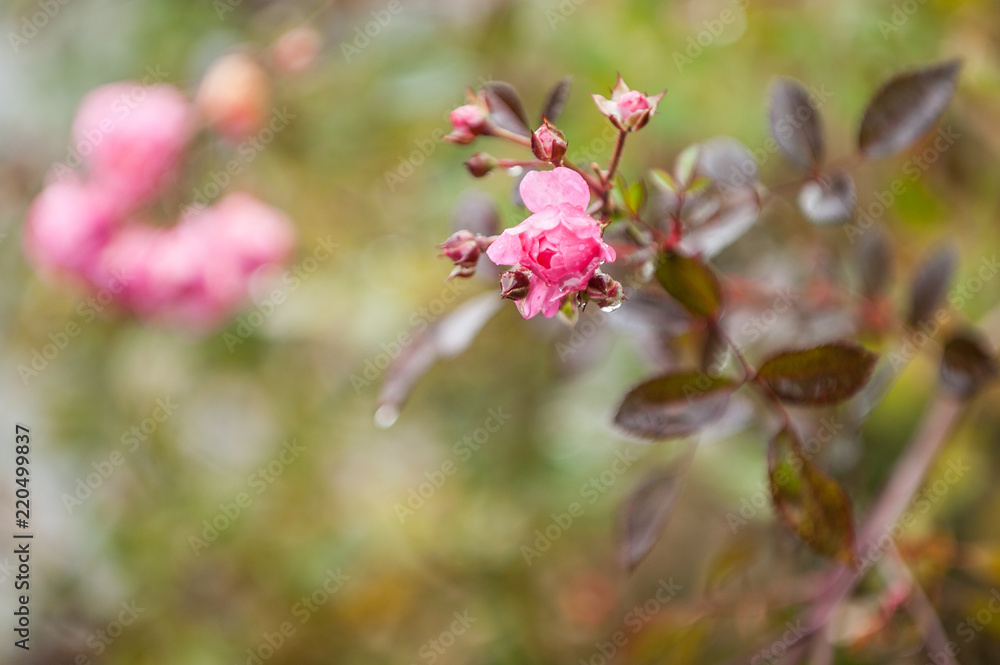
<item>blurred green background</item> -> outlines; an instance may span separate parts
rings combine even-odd
[[[657,116],[630,146],[622,170],[631,179],[670,163],[689,144],[725,133],[758,150],[767,139],[767,89],[774,76],[791,76],[833,93],[822,109],[832,155],[849,153],[865,101],[892,72],[958,55],[966,62],[957,97],[945,117],[962,139],[903,194],[881,223],[898,250],[899,301],[914,263],[943,239],[959,247],[964,280],[999,246],[1000,6],[996,1],[860,1],[455,0],[382,2],[139,1],[68,0],[24,44],[0,46],[0,346],[0,400],[11,445],[14,422],[30,425],[33,436],[32,650],[25,654],[11,645],[12,575],[0,572],[4,663],[79,663],[431,663],[722,662],[752,648],[767,629],[790,619],[820,563],[775,522],[767,504],[734,533],[726,517],[762,494],[765,443],[755,429],[702,444],[674,519],[652,555],[629,577],[615,562],[614,517],[619,502],[650,468],[685,452],[685,445],[642,446],[625,441],[609,426],[621,394],[651,371],[649,361],[607,327],[564,361],[555,349],[572,334],[558,322],[523,322],[509,302],[465,353],[437,365],[421,380],[395,426],[381,431],[373,423],[380,368],[395,343],[439,318],[442,304],[494,289],[488,278],[446,286],[448,267],[433,247],[451,233],[453,204],[471,187],[497,198],[507,226],[521,220],[508,195],[513,180],[502,173],[474,182],[461,162],[478,149],[515,157],[507,146],[452,146],[439,140],[466,87],[497,78],[515,83],[534,114],[552,82],[572,73],[575,87],[561,124],[577,162],[607,161],[612,147],[589,93],[607,94],[619,71],[634,89],[668,91]],[[112,315],[86,320],[79,308],[84,296],[36,278],[20,250],[23,215],[53,162],[64,158],[74,106],[87,91],[109,81],[140,78],[152,66],[190,94],[213,59],[238,46],[263,55],[285,31],[304,24],[322,34],[322,52],[308,72],[274,78],[274,104],[295,118],[238,178],[238,186],[287,211],[298,227],[301,285],[240,344],[230,342],[249,311],[218,333],[198,339]],[[961,459],[973,467],[901,542],[966,664],[1000,662],[1000,620],[985,622],[967,644],[959,630],[1000,588],[1000,490],[992,479],[1000,468],[1000,398],[994,390],[976,403],[941,460]],[[913,430],[935,382],[936,357],[927,351],[912,363],[861,433],[844,432],[823,457],[863,512]],[[716,263],[759,277],[779,269],[809,243],[844,245],[839,229],[810,229],[791,205],[767,207],[745,247],[728,250]],[[840,663],[925,663],[917,632],[904,612],[868,636],[879,589],[855,600],[834,632]],[[859,170],[859,202],[864,207],[902,171],[907,156]],[[24,381],[17,369],[72,321],[83,328],[37,376]],[[3,35],[21,31],[46,2],[13,0],[2,6]],[[523,552],[575,502],[583,510],[529,566]],[[996,305],[1000,289],[988,282],[959,315],[976,321]],[[192,169],[207,175],[233,155],[213,144],[191,155]],[[13,449],[3,445],[3,515],[13,515]],[[121,462],[78,504],[68,500],[119,451]],[[790,170],[774,155],[762,167],[767,183],[787,179]],[[322,242],[337,244],[331,258],[308,263]],[[177,404],[170,416],[156,422],[158,399]],[[358,34],[380,17],[389,16],[365,42]],[[668,603],[656,595],[664,583],[677,586]],[[621,470],[617,454],[640,459]]]

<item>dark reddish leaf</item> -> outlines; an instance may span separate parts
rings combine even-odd
[[[735,189],[755,186],[760,180],[759,167],[751,151],[742,143],[734,138],[721,136],[709,140],[701,144],[698,154],[699,171],[726,188]]]
[[[784,428],[770,443],[768,454],[768,472],[773,503],[780,518],[811,548],[819,554],[850,563],[853,558],[855,541],[853,512],[850,500],[842,486],[824,473],[805,455],[796,435]]]
[[[801,190],[798,201],[800,209],[807,219],[816,224],[829,224],[845,222],[852,218],[857,201],[855,183],[851,176],[845,172],[836,172],[806,183]]]
[[[707,327],[702,349],[701,366],[702,370],[711,375],[719,374],[719,369],[724,365],[729,353],[729,343],[724,333],[717,322],[711,321]]]
[[[783,352],[764,363],[758,371],[757,378],[762,381],[783,401],[796,404],[821,405],[840,402],[854,395],[867,383],[877,359],[876,355],[853,343],[842,342],[829,344],[806,350]]]
[[[892,278],[893,268],[893,257],[892,250],[884,234],[876,230],[865,235],[859,250],[859,260],[862,285],[865,295],[870,297],[881,294],[886,290]]]
[[[559,80],[549,92],[543,105],[542,114],[543,117],[554,123],[561,114],[568,99],[571,88],[572,77],[568,76]]]
[[[490,81],[483,84],[494,120],[505,129],[527,136],[531,134],[528,117],[523,102],[514,87],[505,81]]]
[[[409,343],[386,371],[377,398],[375,420],[377,427],[386,428],[394,424],[414,385],[439,359],[454,357],[467,349],[481,329],[498,310],[503,302],[493,291],[471,299],[426,328],[422,333],[414,335]]]
[[[934,126],[954,96],[961,64],[958,60],[952,60],[926,68],[900,74],[887,81],[876,93],[866,109],[861,125],[859,136],[859,148],[869,158],[885,158],[910,147]]]
[[[619,533],[618,556],[622,566],[631,572],[650,552],[669,522],[682,491],[688,467],[686,459],[668,468],[652,472],[642,483],[621,505],[618,512],[618,529]]]
[[[996,379],[998,372],[997,360],[984,341],[976,333],[967,332],[954,335],[945,345],[940,369],[940,380],[945,390],[961,399],[968,399],[972,397],[988,384]]]
[[[662,376],[643,383],[629,392],[623,401],[615,418],[615,424],[631,435],[646,439],[663,439],[683,437],[694,433],[701,427],[717,419],[725,409],[731,394],[739,385],[726,378],[708,376],[700,372],[686,372]]]
[[[453,208],[452,219],[452,227],[454,231],[466,229],[475,234],[490,236],[500,233],[500,219],[495,203],[491,197],[478,190],[470,190],[461,195]]]
[[[910,310],[907,322],[910,327],[916,327],[935,318],[938,311],[943,305],[957,265],[957,254],[953,247],[947,246],[938,250],[927,259],[918,270],[913,285]]]
[[[721,290],[714,272],[697,258],[670,251],[666,251],[660,254],[656,272],[658,281],[668,293],[693,314],[700,317],[715,317],[722,302]]]
[[[771,132],[780,147],[798,165],[807,169],[817,169],[824,159],[824,142],[820,112],[811,99],[808,90],[798,81],[788,78],[778,80],[772,87],[769,114]]]
[[[751,228],[760,216],[761,208],[760,201],[753,191],[747,195],[723,197],[719,207],[710,213],[709,217],[695,227],[686,232],[680,245],[686,252],[708,258],[714,257],[741,237]]]

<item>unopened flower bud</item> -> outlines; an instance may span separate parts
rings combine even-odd
[[[522,300],[528,295],[530,284],[530,272],[522,268],[515,268],[502,274],[500,278],[501,298],[512,300]]]
[[[625,298],[621,284],[607,275],[601,272],[596,272],[587,284],[587,294],[591,301],[593,302],[604,311],[612,311],[620,307]]]
[[[594,100],[602,114],[609,118],[616,128],[623,131],[633,131],[643,128],[651,116],[656,113],[657,107],[664,94],[649,96],[630,89],[619,74],[618,81],[612,91],[612,99],[607,99],[600,95],[593,95]]]
[[[455,233],[437,247],[443,250],[441,256],[446,256],[453,261],[457,269],[452,273],[452,277],[467,277],[474,273],[476,265],[481,254],[481,250],[474,234],[467,230],[462,230]]]
[[[543,124],[532,134],[531,145],[535,157],[541,160],[557,164],[560,163],[567,150],[567,142],[563,133],[546,119],[543,118]]]
[[[315,62],[322,48],[322,36],[316,29],[310,26],[300,26],[290,30],[282,35],[272,47],[271,53],[275,68],[283,74],[298,75],[309,69]]]
[[[264,123],[270,107],[270,84],[267,74],[254,58],[245,53],[232,53],[222,57],[211,65],[199,87],[196,98],[196,105],[201,114],[214,129],[234,141],[240,141],[260,130]]]
[[[472,142],[476,136],[485,133],[489,126],[488,119],[489,112],[485,102],[481,101],[476,97],[472,97],[473,103],[467,104],[454,109],[449,116],[452,126],[452,132],[444,138],[449,141],[460,144],[467,144]]]
[[[498,163],[496,158],[486,153],[481,152],[475,154],[465,162],[465,166],[473,176],[478,178],[484,176],[494,169]]]

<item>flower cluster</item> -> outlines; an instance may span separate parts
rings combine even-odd
[[[585,290],[598,267],[606,261],[614,262],[616,256],[614,250],[602,241],[599,223],[585,212],[590,200],[589,188],[581,175],[565,167],[557,167],[553,171],[530,171],[521,182],[520,192],[525,205],[533,214],[515,227],[505,230],[486,250],[487,256],[498,265],[510,265],[527,272],[527,291],[517,304],[522,316],[529,319],[539,313],[551,318],[558,312],[562,299],[571,293]]]
[[[73,138],[87,173],[63,173],[53,177],[29,209],[25,232],[25,251],[40,272],[73,280],[89,288],[113,293],[118,304],[141,316],[203,331],[221,323],[246,302],[250,276],[264,265],[285,261],[294,246],[294,227],[282,213],[243,193],[231,193],[207,208],[194,211],[170,227],[152,225],[149,207],[176,181],[186,149],[198,124],[194,108],[176,88],[161,84],[148,87],[125,82],[106,85],[89,93],[80,104],[73,126]]]
[[[535,169],[553,167],[549,170],[529,170],[520,183],[521,200],[532,215],[516,226],[491,237],[477,236],[468,231],[459,231],[440,246],[456,266],[450,277],[471,277],[481,252],[485,252],[493,263],[512,268],[501,275],[501,297],[515,301],[524,319],[540,314],[550,319],[562,310],[571,320],[579,305],[591,302],[606,310],[616,309],[624,299],[622,285],[598,270],[603,263],[616,261],[616,251],[601,238],[611,215],[610,196],[626,135],[643,127],[656,110],[663,93],[651,97],[629,89],[619,76],[610,100],[594,95],[597,107],[621,133],[610,168],[589,173],[565,160],[568,144],[564,133],[553,123],[562,102],[545,108],[540,127],[530,132],[520,103],[510,85],[495,83],[478,94],[468,91],[468,103],[451,112],[452,132],[446,139],[464,145],[483,135],[506,139],[530,149],[536,161],[498,159],[487,153],[475,153],[465,164],[474,177],[483,177],[498,167]],[[593,193],[600,201],[598,220],[588,211]],[[567,90],[557,88],[549,99],[564,98]]]

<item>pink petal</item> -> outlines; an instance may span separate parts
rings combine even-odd
[[[590,191],[588,185],[581,175],[570,169],[563,167],[558,167],[550,171],[533,171],[528,173],[521,182],[520,189],[521,196],[527,208],[532,212],[539,213],[546,207],[567,204],[577,208],[584,209],[588,206],[590,199]]]
[[[558,304],[563,294],[558,287],[549,285],[533,274],[530,279],[528,296],[517,303],[518,308],[524,319],[529,319],[541,312],[547,318],[551,318],[558,310]],[[555,305],[553,310],[553,301]]]
[[[616,84],[612,91],[612,101],[617,102],[621,96],[631,91],[631,90],[625,83],[620,73],[619,72]]]
[[[501,266],[506,265],[515,265],[519,262],[523,254],[519,229],[522,225],[505,230],[490,246],[486,251],[487,256],[497,265]]]

